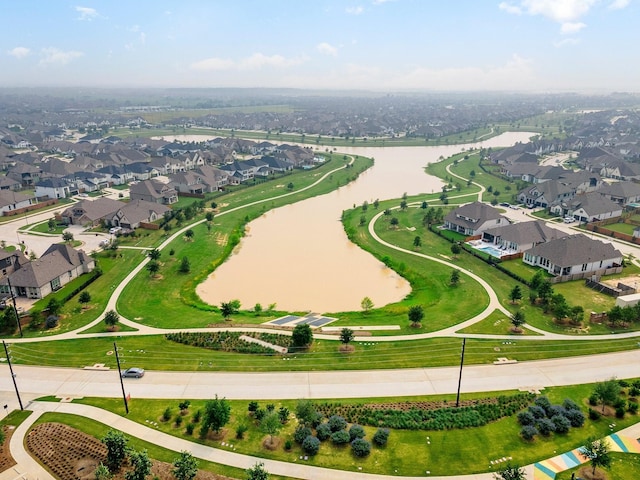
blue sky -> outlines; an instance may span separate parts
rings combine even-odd
[[[363,89],[380,91],[427,90],[481,90],[610,92],[640,90],[640,63],[637,52],[640,41],[640,0],[187,0],[73,1],[45,0],[2,0],[2,23],[0,35],[0,86],[192,87],[282,87],[324,89]]]

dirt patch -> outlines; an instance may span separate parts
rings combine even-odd
[[[636,285],[640,286],[640,275],[631,275],[633,276],[628,276],[620,278],[610,279],[601,279],[601,283],[605,284],[614,288],[616,288],[619,282],[632,288],[636,288]]]
[[[4,443],[0,447],[0,472],[3,472],[16,464],[16,462],[11,455],[9,446],[11,437],[15,429],[5,425],[3,427],[3,431],[5,435],[5,439]]]
[[[355,346],[346,344],[348,345],[342,345],[339,347],[339,351],[342,353],[351,353],[355,351]]]
[[[105,461],[107,452],[105,446],[97,439],[80,431],[59,423],[45,423],[37,426],[31,430],[27,436],[26,443],[27,450],[59,480],[92,480],[95,476],[95,469],[100,463]],[[174,467],[169,463],[152,460],[151,478],[156,477],[162,480],[176,480],[172,472]],[[222,476],[211,472],[199,470],[195,480],[234,480],[229,477]],[[126,464],[113,478],[117,480],[124,480],[124,475],[130,468]],[[4,442],[8,451],[8,441]]]
[[[597,468],[594,476],[593,473],[592,467],[588,466],[580,468],[577,476],[586,480],[606,480],[609,478],[606,473]]]

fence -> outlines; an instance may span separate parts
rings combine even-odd
[[[600,276],[621,273],[623,269],[623,266],[611,267],[613,268],[604,269],[593,272],[582,272],[574,274],[568,275],[561,275],[554,277],[548,278],[549,282],[553,284],[585,279],[594,275]]]

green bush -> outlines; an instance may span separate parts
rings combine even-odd
[[[365,457],[369,455],[371,450],[371,443],[363,438],[355,438],[351,443],[352,451],[356,457]]]
[[[633,414],[636,414],[639,406],[638,403],[629,401],[628,404],[628,411]]]
[[[162,417],[162,420],[166,422],[167,421],[171,419],[172,413],[171,409],[172,408],[168,407],[164,410]]]
[[[303,426],[299,426],[294,432],[294,439],[298,444],[302,444],[304,440],[308,437],[312,435],[312,430],[308,427]]]
[[[389,429],[383,428],[379,428],[375,433],[373,437],[373,441],[376,445],[380,447],[384,447],[387,444],[390,432]]]
[[[567,434],[571,426],[571,422],[565,416],[561,415],[554,415],[551,419],[554,425],[554,432],[561,434]]]
[[[328,439],[331,435],[331,431],[329,425],[326,423],[324,423],[319,425],[316,429],[316,434],[317,438],[321,441],[324,441]]]
[[[621,419],[624,418],[626,411],[624,407],[618,407],[615,409],[615,413],[616,417]]]
[[[319,452],[320,442],[315,436],[309,435],[304,440],[302,443],[302,447],[303,451],[309,455],[315,455]]]
[[[366,435],[364,430],[362,426],[355,424],[350,427],[349,432],[351,442],[357,438],[362,438]]]
[[[201,410],[197,410],[194,414],[192,419],[193,423],[197,423],[200,421],[202,413]]]
[[[185,431],[186,435],[191,436],[193,433],[195,426],[193,423],[190,423],[186,425],[186,429]]]
[[[601,416],[601,414],[597,411],[593,409],[590,408],[588,412],[589,419],[593,421],[599,420]]]
[[[343,445],[349,443],[351,439],[349,434],[350,433],[345,430],[340,430],[331,434],[331,439],[334,444],[339,445]]]
[[[236,428],[235,432],[236,434],[236,439],[240,440],[244,438],[244,435],[248,428],[245,424],[239,424]]]
[[[332,432],[336,432],[345,429],[347,426],[347,421],[342,416],[336,415],[332,415],[328,420],[327,424]]]
[[[532,425],[525,425],[521,430],[520,434],[524,439],[529,441],[533,439],[538,433],[538,430]]]
[[[287,439],[284,444],[284,448],[286,451],[290,451],[291,450],[293,445],[291,440],[289,439]]]

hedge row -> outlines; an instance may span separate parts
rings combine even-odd
[[[258,339],[278,346],[289,347],[291,341],[291,337],[274,334],[265,334],[253,333],[249,334],[240,332],[216,331],[214,332],[181,332],[166,334],[165,337],[168,340],[191,346],[219,351],[258,354],[265,354],[272,355],[277,354],[273,349],[257,344],[244,341],[239,337],[244,336],[251,336]]]
[[[418,407],[408,409],[373,407],[369,405],[347,405],[326,403],[317,405],[318,412],[328,417],[339,413],[350,423],[396,429],[421,430],[439,430],[458,429],[481,426],[504,417],[508,417],[525,408],[532,402],[534,396],[528,393],[521,393],[513,395],[496,397],[495,401],[462,407],[445,407],[433,409],[418,408]]]

